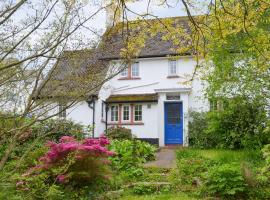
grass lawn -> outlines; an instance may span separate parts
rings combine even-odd
[[[240,164],[242,163],[246,163],[250,165],[257,166],[262,165],[264,162],[262,155],[260,151],[252,150],[233,150],[213,149],[206,150],[196,149],[187,148],[185,149],[179,150],[177,153],[177,159],[181,159],[183,155],[184,158],[188,158],[188,157],[192,158],[193,155],[196,155],[204,157],[212,160],[224,163],[228,163],[235,162]]]

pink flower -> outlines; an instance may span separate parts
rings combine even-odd
[[[58,175],[56,178],[56,179],[59,183],[63,183],[67,182],[67,179],[65,175]]]
[[[74,142],[75,140],[75,138],[71,136],[62,136],[59,141],[62,143],[65,142]]]

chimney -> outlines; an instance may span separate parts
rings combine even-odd
[[[118,0],[104,0],[104,1],[106,8],[106,28],[109,28],[115,25],[121,21],[122,8],[121,5]]]

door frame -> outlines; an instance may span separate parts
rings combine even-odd
[[[165,101],[164,102],[164,106],[163,104],[164,112],[164,143],[165,147],[167,145],[184,145],[184,112],[183,107],[184,109],[183,102],[183,101],[179,100],[175,100],[167,101],[169,100]],[[182,110],[181,121],[180,121],[182,125],[182,144],[178,143],[180,144],[167,144],[166,141],[166,111],[165,106],[166,104],[170,104],[171,103],[180,103],[180,109]]]

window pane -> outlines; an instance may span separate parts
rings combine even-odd
[[[123,106],[123,120],[128,121],[130,117],[129,110],[129,106]]]
[[[121,73],[122,78],[123,77],[127,77],[128,75],[128,69],[126,67]]]
[[[118,121],[118,106],[111,106],[111,121]]]
[[[173,75],[177,74],[177,67],[176,63],[177,65],[176,60],[172,60],[170,61],[169,62],[169,75]]]
[[[134,121],[142,121],[142,105],[135,105],[134,117]]]
[[[133,63],[131,68],[132,70],[132,76],[134,77],[138,77],[139,75],[139,63],[137,62],[138,63]]]
[[[59,104],[59,117],[62,118],[66,118],[66,105],[63,104]]]

